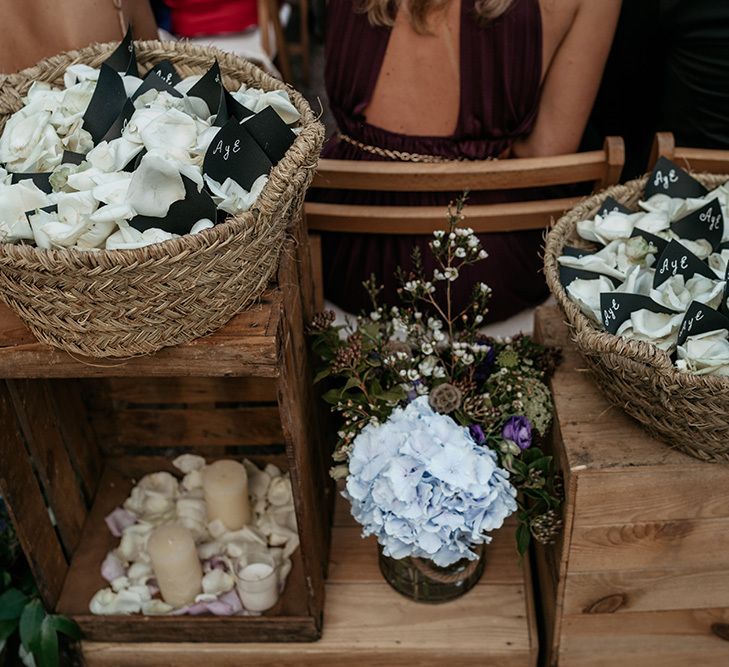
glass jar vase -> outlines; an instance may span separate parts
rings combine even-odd
[[[429,560],[411,557],[396,559],[384,555],[382,547],[378,543],[380,571],[385,579],[395,590],[414,601],[426,603],[442,603],[458,598],[467,592],[480,580],[485,566],[484,545],[475,546],[473,550],[479,555],[477,560],[463,559],[447,567],[439,567]]]

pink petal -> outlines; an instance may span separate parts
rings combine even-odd
[[[148,583],[147,586],[150,593],[150,596],[153,597],[158,594],[160,591],[159,587]]]
[[[113,536],[118,537],[122,536],[122,531],[127,527],[136,523],[137,517],[132,513],[127,510],[117,506],[109,515],[105,517],[105,521],[109,529]]]
[[[216,601],[205,603],[207,607],[209,612],[217,616],[229,616],[233,614],[233,610],[231,606],[217,599]]]
[[[121,561],[111,552],[109,552],[101,565],[101,575],[106,581],[110,582],[117,578],[125,575],[126,571]]]
[[[243,607],[239,597],[235,589],[230,590],[219,597],[219,601],[224,603],[230,606],[233,613],[237,613],[243,609]]]

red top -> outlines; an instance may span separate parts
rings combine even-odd
[[[257,25],[258,21],[256,0],[164,0],[170,8],[172,17],[172,30],[176,35],[184,37],[192,37],[241,32],[252,26]]]

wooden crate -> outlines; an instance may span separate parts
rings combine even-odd
[[[564,474],[567,500],[563,538],[555,547],[536,550],[538,576],[546,638],[544,665],[567,667],[677,667],[681,666],[726,667],[729,663],[729,466],[705,463],[675,451],[647,435],[628,415],[608,403],[590,376],[571,341],[556,305],[537,310],[535,334],[542,342],[563,347],[564,359],[552,381],[556,413],[553,448]]]
[[[0,307],[0,456],[0,486],[46,606],[77,620],[86,640],[133,642],[153,641],[308,641],[320,637],[328,550],[332,487],[326,471],[329,456],[321,436],[319,402],[312,389],[303,328],[303,312],[311,302],[302,297],[298,264],[290,245],[284,254],[277,284],[264,295],[261,303],[240,314],[216,334],[148,356],[119,361],[79,359],[37,343],[19,319],[5,307]],[[93,616],[87,609],[93,593],[106,585],[99,572],[105,553],[117,543],[104,525],[104,516],[126,498],[134,480],[149,472],[171,468],[170,460],[181,451],[198,453],[209,458],[246,457],[259,464],[273,462],[291,473],[301,543],[281,601],[273,609],[258,617],[197,617]]]
[[[493,543],[487,547],[485,573],[479,584],[461,599],[441,605],[420,604],[405,599],[386,584],[378,569],[376,546],[372,539],[361,540],[360,530],[349,514],[347,504],[340,499],[335,514],[329,577],[326,586],[325,622],[322,640],[308,644],[224,644],[208,645],[153,643],[135,647],[117,642],[84,642],[83,651],[87,667],[157,667],[163,664],[178,667],[197,667],[200,663],[224,667],[247,665],[266,667],[387,667],[396,665],[424,667],[535,667],[538,647],[536,625],[528,563],[521,567],[515,547],[515,524],[512,519],[495,535]]]

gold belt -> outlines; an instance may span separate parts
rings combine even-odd
[[[465,161],[465,158],[459,158],[451,159],[440,156],[415,153],[382,148],[381,147],[369,145],[354,139],[343,133],[338,133],[339,140],[346,142],[365,152],[398,161],[422,163],[441,163]],[[493,160],[498,158],[487,157],[486,160]]]

